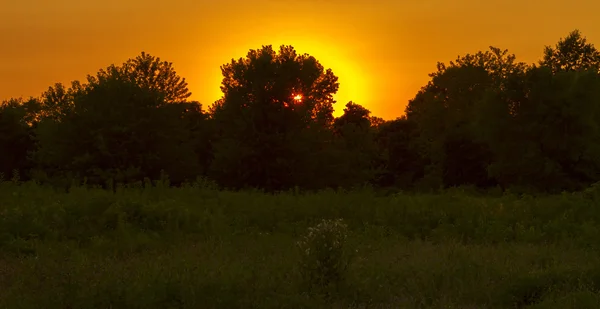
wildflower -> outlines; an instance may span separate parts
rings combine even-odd
[[[348,228],[341,218],[334,220],[322,220],[317,226],[308,228],[308,232],[301,240],[297,242],[302,256],[300,268],[303,277],[312,285],[325,286],[340,281],[347,267],[348,263],[344,250],[344,246],[347,235]]]

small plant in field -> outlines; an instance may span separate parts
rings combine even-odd
[[[300,249],[301,257],[300,271],[302,276],[311,287],[325,287],[339,283],[341,281],[349,263],[349,259],[345,247],[345,243],[347,236],[348,228],[341,218],[334,220],[323,220],[317,225],[308,229],[308,233],[297,243]]]
[[[20,174],[18,170],[14,169],[12,172],[12,176],[11,180],[14,184],[18,184],[20,181]]]

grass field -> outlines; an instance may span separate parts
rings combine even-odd
[[[538,197],[480,196],[456,190],[438,194],[398,194],[380,196],[369,190],[307,194],[287,193],[269,195],[258,192],[224,192],[201,186],[169,188],[159,183],[153,187],[119,189],[116,193],[95,189],[74,188],[67,194],[34,184],[0,183],[0,308],[396,308],[600,308],[600,189],[596,187],[580,193]],[[310,253],[298,245],[312,228],[329,219],[343,219],[344,226],[312,229]],[[324,278],[319,286],[309,279],[315,276]],[[327,265],[331,268],[309,268],[313,265]]]

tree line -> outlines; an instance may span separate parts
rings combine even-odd
[[[256,188],[268,191],[299,189],[348,188],[365,185],[406,190],[426,190],[462,186],[544,192],[581,189],[600,181],[600,52],[576,29],[552,47],[547,45],[538,64],[525,64],[507,51],[492,46],[488,51],[461,56],[447,64],[439,62],[429,81],[409,102],[404,116],[390,121],[372,116],[368,109],[353,102],[347,102],[341,117],[333,117],[334,95],[339,88],[338,78],[311,56],[297,53],[293,46],[264,46],[222,66],[222,98],[207,108],[189,98],[191,94],[185,79],[177,74],[171,63],[145,53],[118,65],[112,65],[89,76],[85,82],[73,81],[70,86],[57,83],[38,97],[9,99],[0,106],[0,174],[5,180],[12,177],[65,187],[74,182],[107,187],[116,184],[129,184],[167,177],[172,185],[178,185],[201,178],[209,180],[226,189]]]

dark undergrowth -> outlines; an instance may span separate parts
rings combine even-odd
[[[74,188],[65,194],[31,183],[0,183],[0,308],[465,308],[600,308],[600,193],[593,188],[581,193],[537,197],[497,196],[476,196],[457,190],[436,194],[396,194],[381,196],[369,190],[345,192],[327,191],[311,194],[287,193],[268,195],[256,192],[226,192],[200,186],[168,188],[160,183],[152,187],[120,189],[115,193],[97,189]],[[343,245],[349,259],[336,282],[316,289],[306,286],[305,253],[298,249],[297,242],[323,220],[340,218],[346,224]],[[310,257],[319,259],[330,249],[327,242],[314,245]],[[313,229],[320,236],[326,232]]]

